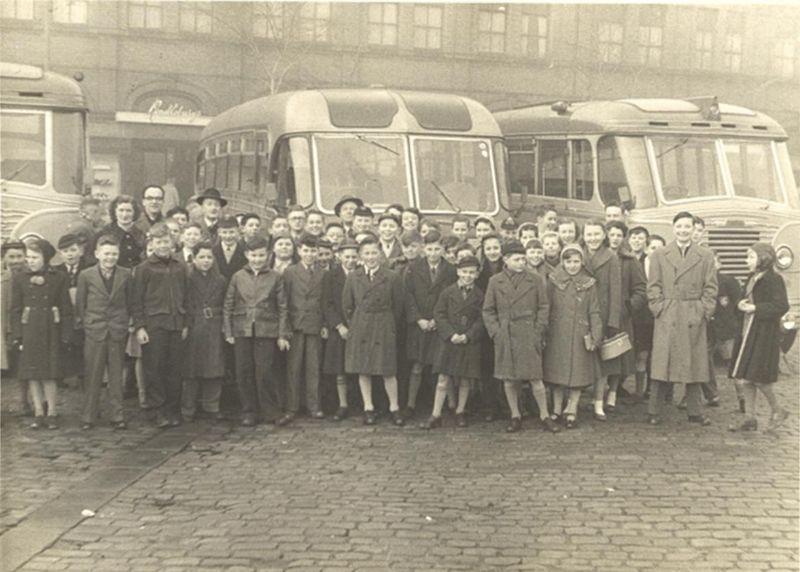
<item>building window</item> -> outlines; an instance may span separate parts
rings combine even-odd
[[[266,2],[254,6],[253,23],[253,34],[258,37],[270,38],[272,39],[282,37],[284,20],[284,5],[277,2]]]
[[[712,65],[713,49],[713,42],[714,36],[712,32],[706,31],[698,31],[695,37],[694,68],[703,70],[710,69]]]
[[[161,27],[162,18],[161,3],[156,1],[129,1],[128,23],[130,27],[135,28],[157,29]]]
[[[732,33],[727,35],[725,39],[724,62],[725,68],[731,72],[739,72],[741,68],[742,50],[742,35],[737,33]]]
[[[327,42],[329,39],[330,15],[330,3],[326,2],[311,2],[302,5],[299,12],[300,34],[300,39],[311,42]]]
[[[0,12],[3,18],[17,19],[22,20],[30,20],[34,18],[34,4],[33,0],[3,0],[0,4],[2,8],[2,12]]]
[[[639,26],[639,62],[643,65],[653,67],[657,67],[661,65],[661,61],[663,42],[663,35],[661,26]]]
[[[491,7],[493,8],[483,7],[479,10],[478,33],[478,47],[480,52],[499,53],[505,53],[506,21],[506,11],[505,6]]]
[[[368,5],[368,43],[375,45],[393,46],[397,45],[398,37],[398,5],[391,3],[381,3]]]
[[[180,3],[180,31],[203,34],[209,34],[212,30],[211,6],[197,3]]]
[[[598,43],[600,60],[605,63],[616,64],[621,63],[622,59],[623,41],[623,28],[621,24],[610,22],[600,22],[598,26]]]
[[[776,40],[773,45],[772,56],[772,70],[773,74],[786,78],[790,78],[794,77],[795,69],[795,42],[790,39],[785,39],[781,40]]]
[[[88,9],[86,0],[53,0],[53,20],[58,23],[77,24],[87,24],[87,15]]]
[[[424,49],[440,49],[442,44],[443,10],[441,6],[415,6],[414,19],[414,44],[415,48]]]
[[[548,28],[548,17],[544,15],[527,14],[522,16],[522,50],[524,54],[539,58],[544,58],[547,54]]]

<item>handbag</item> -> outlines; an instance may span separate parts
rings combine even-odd
[[[608,361],[620,356],[632,349],[632,346],[630,338],[627,332],[620,332],[612,337],[605,339],[600,345],[600,356],[602,361]]]

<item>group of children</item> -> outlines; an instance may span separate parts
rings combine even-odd
[[[225,377],[235,377],[243,426],[266,422],[286,426],[305,410],[312,418],[324,419],[323,393],[335,387],[337,406],[332,419],[343,420],[360,401],[365,425],[378,420],[373,381],[381,377],[392,423],[402,426],[415,414],[423,387],[433,389],[432,413],[421,428],[441,427],[445,403],[454,411],[456,426],[467,426],[467,407],[490,421],[508,412],[507,432],[520,431],[524,411],[537,408],[542,429],[551,432],[576,426],[581,392],[591,390],[594,418],[603,422],[614,408],[626,377],[636,376],[635,395],[645,395],[653,328],[647,297],[648,255],[666,243],[643,227],[627,228],[620,205],[608,205],[605,221],[592,220],[583,224],[560,218],[552,207],[543,207],[536,223],[517,224],[509,217],[496,229],[491,218],[455,216],[449,234],[414,209],[392,204],[377,216],[357,197],[344,197],[335,205],[336,220],[326,223],[323,213],[291,206],[285,215],[275,215],[266,234],[258,214],[222,217],[225,199],[213,188],[195,199],[205,216],[193,223],[186,209],[176,208],[162,216],[146,203],[158,203],[158,185],[144,190],[145,213],[134,198],[122,194],[109,205],[110,223],[92,237],[68,233],[57,243],[63,265],[49,265],[56,251],[46,240],[34,238],[2,247],[5,265],[12,274],[2,291],[10,290],[9,315],[3,319],[9,354],[17,352],[16,376],[35,411],[31,427],[57,428],[57,382],[69,360],[82,353],[85,399],[81,426],[90,430],[97,421],[102,386],[107,384],[111,424],[124,430],[123,387],[130,356],[139,357],[140,403],[153,410],[157,427],[176,426],[201,412],[219,418]],[[601,360],[598,348],[607,339],[625,332],[633,348],[614,359]],[[732,322],[717,343],[724,350],[738,333],[737,317],[729,312]],[[723,314],[738,304],[734,284],[718,299]],[[719,404],[711,373],[708,406]]]

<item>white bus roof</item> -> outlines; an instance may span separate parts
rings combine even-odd
[[[46,108],[53,109],[86,110],[86,102],[80,86],[76,81],[68,77],[57,73],[46,71],[39,67],[16,63],[0,62],[0,103],[4,106]]]
[[[458,135],[467,134],[488,137],[502,137],[501,132],[493,116],[483,105],[469,98],[446,94],[366,88],[362,89],[325,89],[287,92],[252,100],[222,112],[204,128],[201,138],[205,140],[225,133],[250,129],[269,129],[273,142],[286,133],[361,131],[379,131],[424,134],[439,133]]]
[[[787,133],[775,120],[764,114],[742,107],[724,103],[718,103],[719,116],[709,115],[709,107],[717,102],[711,98],[690,99],[633,99],[586,101],[572,103],[560,102],[550,102],[494,113],[504,136],[537,134],[542,135],[605,133],[641,135],[657,133],[708,136],[756,137],[783,140],[787,139]]]

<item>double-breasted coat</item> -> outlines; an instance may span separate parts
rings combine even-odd
[[[717,303],[712,323],[713,339],[716,343],[734,339],[741,333],[741,314],[738,310],[737,306],[742,297],[742,289],[737,279],[733,276],[717,272],[718,290]]]
[[[117,266],[114,271],[111,292],[107,289],[102,277],[99,264],[85,270],[79,275],[76,294],[76,315],[88,341],[102,342],[107,339],[122,343],[127,339],[130,320],[130,310],[133,292],[132,270]]]
[[[596,350],[590,351],[586,349],[585,335],[589,335],[596,346],[603,340],[603,326],[597,292],[596,280],[583,269],[576,276],[570,276],[561,266],[550,274],[547,283],[547,291],[550,308],[550,318],[547,330],[547,341],[543,355],[544,381],[553,384],[573,388],[591,386],[601,374],[600,361]]]
[[[652,339],[654,323],[653,317],[648,306],[646,297],[647,279],[645,268],[646,254],[639,257],[633,256],[640,269],[645,281],[645,304],[638,310],[632,312],[632,317],[634,336],[633,343],[635,352],[650,351],[652,347]]]
[[[345,352],[345,369],[347,373],[366,375],[395,376],[397,371],[397,333],[401,324],[403,308],[405,302],[402,278],[384,266],[379,266],[370,280],[364,267],[359,267],[347,276],[342,296],[342,307],[349,331]]]
[[[186,300],[187,324],[189,328],[186,357],[186,378],[203,378],[207,379],[222,378],[225,374],[224,340],[223,335],[223,310],[227,281],[214,267],[206,273],[196,270],[189,274]]]
[[[494,364],[495,358],[494,347],[494,343],[488,335],[484,335],[480,344],[481,358],[481,378],[485,383],[494,378]],[[476,286],[485,294],[487,292],[489,280],[494,276],[503,271],[503,263],[501,259],[494,263],[484,258],[479,275],[476,281]]]
[[[227,259],[225,253],[222,242],[219,242],[211,248],[215,258],[215,263],[221,275],[229,282],[233,275],[247,264],[247,260],[244,251],[244,246],[242,242],[237,242],[232,254],[230,260]]]
[[[60,377],[67,378],[77,375],[83,375],[84,371],[84,365],[83,354],[84,334],[81,329],[79,320],[73,320],[73,327],[69,335],[68,345],[61,347],[64,352],[62,359],[62,373]],[[77,293],[77,289],[79,274],[84,270],[90,266],[86,257],[82,256],[74,267],[70,268],[65,264],[54,265],[52,268],[57,271],[64,273],[68,279],[68,291],[72,302],[73,300],[73,314],[75,311],[75,300]]]
[[[288,301],[290,323],[293,331],[302,334],[319,336],[323,325],[322,304],[322,282],[325,272],[316,265],[309,268],[299,262],[285,269],[283,275],[284,287]]]
[[[665,247],[655,251],[651,256],[648,284],[648,297],[649,307],[654,317],[654,330],[650,377],[655,380],[679,383],[696,383],[708,381],[710,375],[709,368],[707,327],[715,309],[718,286],[713,254],[709,249],[692,243],[684,255],[675,241]]]
[[[28,270],[22,271],[13,276],[11,292],[12,339],[21,340],[22,350],[17,375],[19,380],[52,380],[61,377],[61,343],[68,343],[73,325],[73,306],[69,297],[67,276],[46,266],[43,270],[32,272]]]
[[[481,375],[481,358],[480,345],[484,335],[482,316],[482,309],[484,294],[477,286],[473,285],[465,296],[458,283],[454,283],[443,290],[434,308],[434,318],[437,324],[437,333],[441,339],[433,360],[433,371],[458,378],[467,378],[478,379]],[[467,344],[453,344],[450,340],[454,334],[466,334]]]
[[[757,279],[752,275],[748,280],[749,297],[756,308],[754,313],[745,316],[742,331],[735,342],[730,377],[737,379],[744,379],[756,383],[773,383],[777,381],[779,370],[781,327],[781,317],[789,310],[789,306],[785,284],[783,278],[770,268]]]
[[[323,373],[330,375],[345,375],[345,349],[346,341],[340,336],[337,326],[346,324],[342,303],[342,296],[347,275],[341,266],[336,265],[323,275],[322,288],[323,321],[328,331],[328,338],[326,342],[323,360]]]
[[[501,380],[531,380],[542,379],[542,350],[549,317],[549,306],[544,279],[539,275],[526,270],[518,273],[505,270],[490,279],[484,302],[482,314],[486,331],[493,341],[495,350],[494,377]]]
[[[429,320],[434,318],[434,308],[442,291],[457,280],[455,268],[443,258],[439,261],[434,281],[431,277],[430,266],[426,258],[420,258],[412,262],[408,268],[405,279],[406,292],[407,350],[407,355],[410,360],[424,365],[432,365],[440,343],[440,338],[435,331],[422,331],[416,321],[422,319]]]

